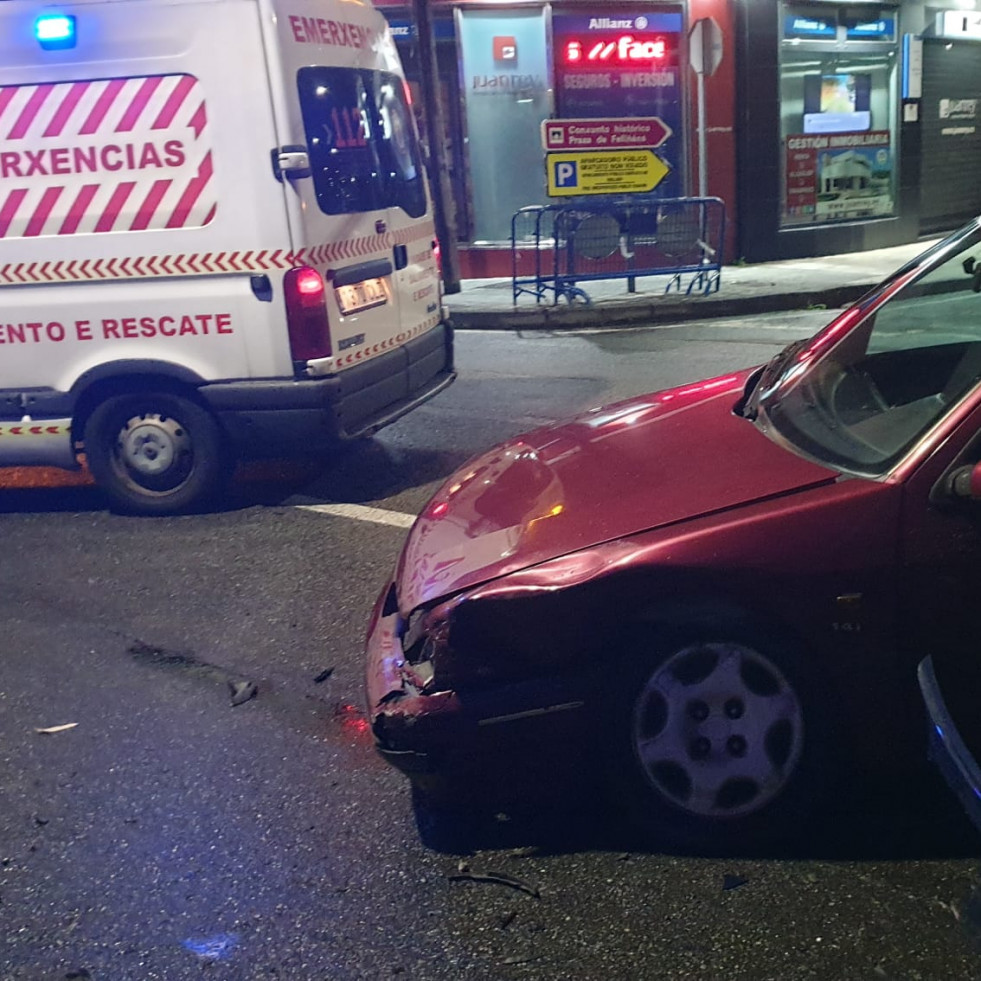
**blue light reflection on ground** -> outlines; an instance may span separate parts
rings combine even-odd
[[[204,938],[186,939],[182,944],[185,948],[205,960],[216,961],[228,957],[237,944],[239,939],[237,934],[218,934],[211,937]]]

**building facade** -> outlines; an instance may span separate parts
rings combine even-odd
[[[444,154],[463,278],[510,275],[510,217],[521,208],[549,202],[541,126],[544,120],[658,117],[670,134],[655,151],[667,170],[652,196],[675,197],[705,194],[723,199],[727,210],[726,260],[757,261],[841,253],[908,243],[955,227],[981,210],[981,188],[975,177],[981,157],[981,12],[928,7],[921,2],[887,3],[774,0],[554,0],[553,4],[436,0],[429,5],[435,41]],[[411,2],[381,4],[396,37],[411,84],[419,93],[421,68]]]
[[[981,162],[981,15],[972,11],[929,8],[919,3],[893,4],[744,0],[737,9],[738,58],[740,251],[749,260],[834,254],[902,244],[951,229],[981,211],[981,191],[973,177]]]
[[[438,74],[438,94],[445,132],[443,149],[452,195],[452,222],[457,232],[463,278],[510,274],[510,221],[519,208],[548,203],[541,123],[550,118],[576,119],[660,117],[671,133],[655,151],[668,170],[655,192],[660,196],[689,196],[698,164],[693,98],[694,76],[689,63],[687,37],[694,18],[713,16],[728,46],[733,24],[728,0],[690,0],[686,3],[617,2],[491,3],[471,1],[430,4]],[[733,121],[735,78],[733,58],[725,56],[706,84],[707,191],[734,204],[735,150]],[[410,3],[381,5],[393,29],[412,87],[421,81],[421,65]]]

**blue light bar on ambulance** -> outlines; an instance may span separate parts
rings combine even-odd
[[[75,17],[67,15],[42,15],[35,22],[35,36],[43,50],[53,50],[73,48],[76,43],[76,32]]]

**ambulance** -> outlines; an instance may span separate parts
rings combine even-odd
[[[0,1],[0,466],[87,467],[113,507],[129,513],[163,515],[201,508],[216,499],[237,460],[325,452],[347,440],[375,432],[446,388],[454,378],[452,329],[442,306],[438,246],[413,110],[394,43],[383,17],[363,0],[76,0],[65,4]]]

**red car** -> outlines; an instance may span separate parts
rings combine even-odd
[[[494,771],[510,774],[544,756],[571,769],[600,771],[656,840],[731,848],[804,828],[850,773],[906,767],[924,757],[923,712],[915,672],[924,652],[963,658],[981,582],[981,391],[981,221],[975,221],[902,268],[811,339],[792,344],[765,366],[629,400],[522,436],[478,456],[447,481],[417,520],[372,616],[367,645],[367,691],[371,723],[380,753],[423,786],[436,774],[462,787]]]

